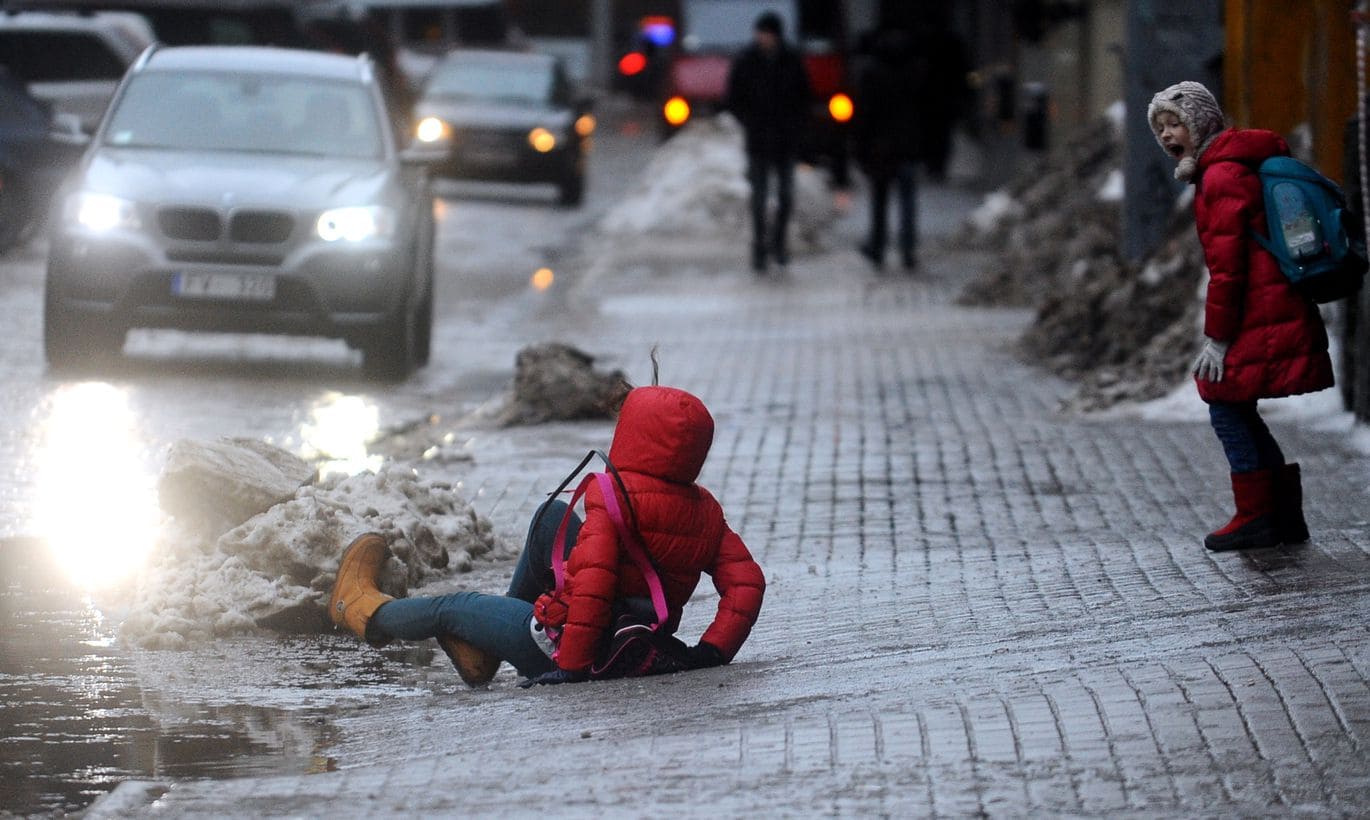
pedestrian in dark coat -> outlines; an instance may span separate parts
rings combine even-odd
[[[877,38],[873,60],[859,75],[852,127],[856,157],[868,179],[870,187],[870,230],[861,250],[877,270],[883,268],[887,237],[887,205],[892,186],[898,195],[899,247],[904,268],[911,271],[916,265],[917,226],[916,221],[916,164],[921,148],[918,104],[926,71],[909,35],[901,31],[886,31]]]
[[[748,177],[751,188],[752,240],[752,267],[758,272],[765,271],[769,254],[782,266],[788,264],[787,228],[793,204],[793,184],[795,164],[812,97],[811,86],[800,55],[784,42],[782,20],[773,12],[765,12],[756,19],[753,42],[733,62],[728,79],[727,106],[743,127],[748,161]],[[776,178],[778,204],[773,227],[768,233],[767,208],[769,177],[772,171]]]
[[[1194,184],[1196,224],[1210,276],[1206,295],[1203,346],[1193,368],[1200,395],[1209,405],[1211,422],[1229,460],[1236,514],[1227,525],[1208,535],[1204,543],[1211,550],[1258,548],[1305,541],[1309,535],[1303,518],[1300,466],[1288,462],[1257,411],[1257,400],[1314,392],[1334,385],[1326,331],[1316,305],[1293,289],[1274,257],[1253,238],[1253,233],[1268,236],[1261,184],[1255,170],[1264,159],[1290,153],[1285,140],[1271,131],[1226,129],[1220,108],[1211,93],[1198,82],[1181,82],[1154,95],[1148,110],[1149,121],[1160,145],[1178,161],[1175,177]]]

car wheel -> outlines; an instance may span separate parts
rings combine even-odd
[[[57,369],[67,369],[78,366],[95,364],[104,358],[116,355],[122,350],[125,333],[122,329],[102,323],[85,316],[78,316],[58,305],[55,299],[49,294],[45,294],[43,335],[45,356],[50,367]]]
[[[415,326],[414,315],[402,307],[396,318],[380,326],[362,346],[363,369],[368,377],[384,381],[398,382],[407,378],[413,370],[415,362]]]
[[[583,172],[575,171],[565,176],[559,185],[559,204],[566,206],[579,206],[583,203],[585,183]]]
[[[25,202],[17,182],[12,174],[0,169],[0,252],[18,244],[23,236],[29,221]]]
[[[414,364],[419,367],[426,366],[429,362],[431,355],[431,345],[434,305],[434,296],[430,285],[428,294],[416,313],[414,325]]]

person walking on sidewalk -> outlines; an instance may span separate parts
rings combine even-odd
[[[784,42],[782,19],[774,12],[766,11],[755,21],[753,42],[733,61],[728,78],[727,106],[744,128],[752,223],[752,268],[759,273],[766,270],[769,254],[782,267],[788,264],[787,226],[792,211],[795,163],[812,96],[811,87],[800,56]],[[776,177],[777,208],[773,225],[768,233],[767,214],[770,174]]]
[[[436,638],[468,686],[488,684],[502,661],[510,663],[529,685],[585,681],[615,615],[640,606],[652,587],[620,539],[604,494],[593,482],[588,488],[584,523],[572,513],[567,520],[566,545],[554,543],[568,505],[551,498],[536,513],[506,595],[462,592],[439,596],[394,599],[378,590],[377,580],[389,554],[383,537],[369,533],[354,540],[344,553],[328,606],[333,622],[377,647],[394,639],[417,640]],[[633,389],[622,404],[609,455],[627,493],[616,491],[615,507],[627,506],[658,577],[669,614],[660,630],[672,635],[703,573],[709,574],[720,597],[714,619],[695,646],[678,643],[677,667],[691,669],[730,663],[746,640],[761,610],[765,578],[741,538],[728,527],[720,505],[696,480],[712,444],[714,422],[702,401],[681,389],[653,386]],[[552,550],[566,549],[565,588],[556,593]]]
[[[1312,392],[1331,387],[1334,382],[1326,331],[1316,305],[1293,289],[1275,260],[1252,236],[1269,236],[1257,167],[1265,158],[1290,154],[1285,140],[1271,130],[1225,129],[1223,114],[1212,94],[1202,84],[1186,81],[1154,94],[1146,116],[1160,146],[1178,162],[1174,177],[1196,185],[1194,204],[1197,229],[1210,275],[1206,298],[1202,347],[1192,367],[1200,395],[1208,403],[1211,421],[1229,462],[1236,513],[1228,523],[1205,538],[1205,547],[1215,551],[1257,548],[1305,542],[1309,536],[1302,510],[1300,465],[1288,462],[1257,410],[1257,400]]]
[[[852,125],[855,153],[870,186],[870,229],[866,240],[859,249],[877,270],[883,270],[888,230],[887,207],[892,185],[898,195],[899,247],[904,270],[912,271],[916,264],[917,225],[916,220],[916,161],[922,148],[917,101],[921,98],[926,71],[908,33],[896,30],[881,32],[875,43],[873,61],[862,72],[858,82]]]

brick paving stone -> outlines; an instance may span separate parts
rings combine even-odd
[[[648,347],[659,344],[663,379],[704,396],[718,420],[715,444],[703,477],[767,572],[767,603],[752,638],[730,667],[684,675],[522,692],[506,668],[489,690],[448,689],[339,716],[336,773],[176,785],[156,806],[166,816],[493,814],[958,816],[962,815],[1345,816],[1370,805],[1370,586],[1369,458],[1344,451],[1335,435],[1275,420],[1275,433],[1304,466],[1311,544],[1247,555],[1206,553],[1200,537],[1230,514],[1221,452],[1206,424],[1068,415],[1058,410],[1070,387],[1018,363],[1011,348],[1029,313],[957,307],[951,300],[976,258],[934,253],[916,276],[872,277],[843,249],[800,260],[786,280],[759,280],[741,271],[742,257],[709,259],[666,247],[609,252],[595,262],[594,280],[540,327],[646,382]],[[474,463],[448,468],[508,539],[520,540],[529,514],[582,450],[608,444],[609,424],[591,422],[473,433]],[[706,581],[685,616],[681,632],[692,640],[708,623],[716,595]],[[498,590],[498,572],[451,581]]]

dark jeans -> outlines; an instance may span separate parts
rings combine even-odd
[[[533,604],[538,596],[554,587],[555,581],[550,564],[556,530],[567,508],[564,502],[549,499],[535,514],[506,596],[474,592],[462,592],[439,596],[398,599],[383,604],[373,616],[372,623],[387,636],[411,640],[421,640],[447,634],[454,635],[511,664],[524,677],[533,677],[554,669],[554,664],[532,637]],[[573,513],[568,525],[567,542],[573,545],[582,521]]]
[[[871,257],[878,265],[883,263],[887,239],[887,216],[889,196],[892,183],[898,198],[898,211],[899,245],[902,261],[908,266],[914,262],[917,242],[916,227],[916,166],[911,162],[901,163],[893,175],[871,176],[871,220],[868,246]]]
[[[793,206],[793,195],[795,164],[795,156],[785,153],[749,153],[747,174],[751,189],[751,207],[754,249],[773,250],[782,254],[786,248],[786,232]],[[769,193],[769,179],[771,170],[775,173],[777,185],[777,207],[773,232],[767,235],[767,205]]]
[[[1284,455],[1258,412],[1256,401],[1243,402],[1209,402],[1210,420],[1229,461],[1231,473],[1244,473],[1279,467],[1285,463]]]

